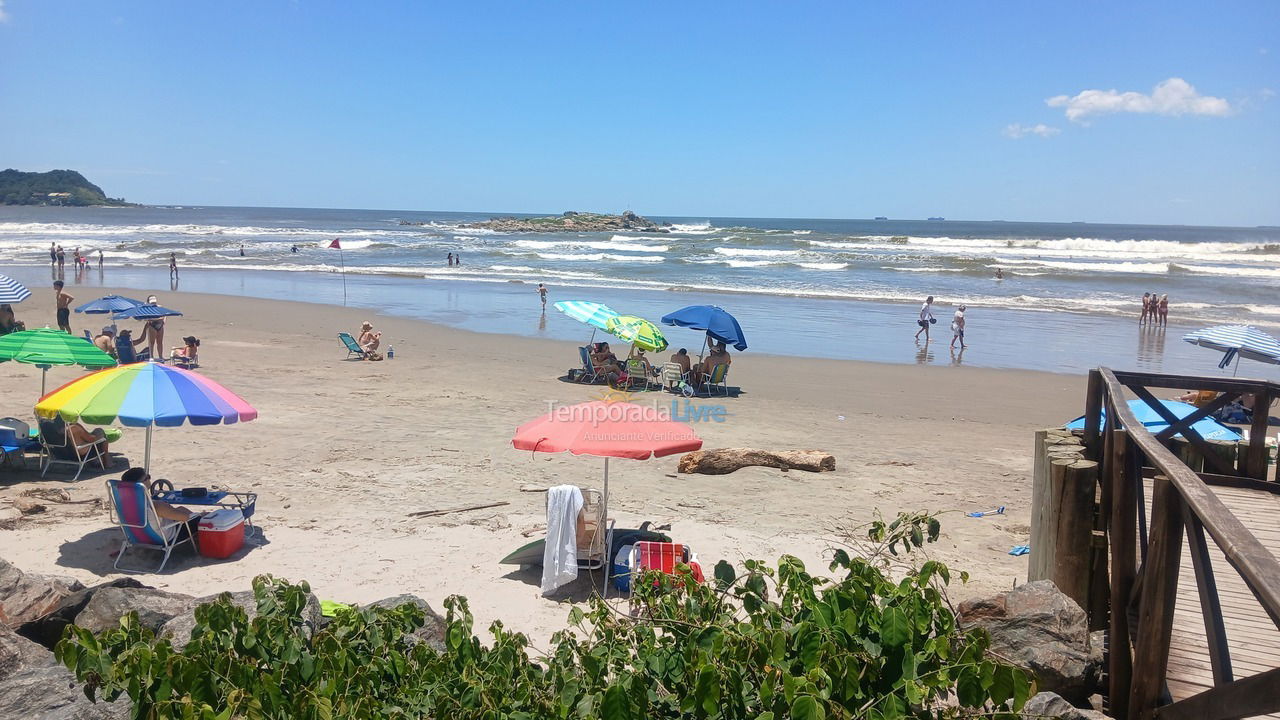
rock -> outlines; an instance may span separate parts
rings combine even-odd
[[[108,587],[96,592],[75,619],[76,625],[96,633],[118,626],[119,620],[130,612],[137,612],[140,624],[156,633],[171,619],[194,608],[197,602],[194,597],[146,587]]]
[[[1038,689],[1057,693],[1067,698],[1082,701],[1090,695],[1098,681],[1099,667],[1092,662],[1087,619],[1084,611],[1048,579],[1025,584],[994,597],[963,602],[958,609],[959,621],[966,627],[982,627],[991,634],[991,651],[1034,673]]]
[[[1028,700],[1022,709],[1022,717],[1031,720],[1108,720],[1108,716],[1103,713],[1090,709],[1084,709],[1076,708],[1060,696],[1052,692],[1041,692]]]
[[[441,652],[445,651],[445,636],[446,622],[444,617],[434,611],[426,601],[416,596],[407,594],[403,594],[387,598],[362,606],[362,610],[374,607],[394,608],[404,604],[412,604],[423,610],[426,617],[424,625],[415,632],[412,637],[419,641],[424,642],[434,649]]]
[[[221,594],[215,594],[196,599],[188,609],[170,619],[161,626],[159,635],[169,635],[172,646],[177,650],[181,650],[190,640],[196,624],[194,612],[197,607],[217,600]],[[233,604],[245,610],[251,620],[257,615],[256,600],[253,590],[228,593]],[[307,604],[303,610],[303,619],[308,627],[314,628],[322,626],[322,614],[319,601],[314,594],[309,594]]]
[[[37,720],[121,720],[129,715],[129,701],[125,699],[112,703],[94,703],[86,698],[71,672],[56,662],[51,652],[39,645],[18,635],[8,627],[0,626],[0,718],[19,718]]]
[[[65,626],[76,621],[77,617],[96,593],[109,588],[141,588],[145,586],[134,578],[122,578],[80,590],[65,597],[55,609],[39,619],[26,623],[17,630],[21,635],[51,650],[62,637]]]
[[[47,615],[57,608],[66,597],[85,588],[80,582],[70,578],[26,573],[0,558],[0,623],[15,628]]]
[[[620,215],[609,215],[586,212],[567,211],[557,216],[530,218],[496,217],[480,222],[462,224],[461,228],[486,229],[501,232],[592,232],[626,230],[661,233],[667,233],[671,230],[631,211],[626,211]],[[417,222],[409,224],[427,224]]]
[[[47,510],[46,506],[31,498],[27,497],[20,497],[13,500],[13,505],[24,516],[42,513]]]

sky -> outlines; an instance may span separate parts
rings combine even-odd
[[[1280,224],[1280,2],[829,2],[365,2],[306,0],[226,0],[221,2],[0,0],[0,166],[25,170],[78,169],[112,195],[143,203],[552,213],[570,209],[700,217],[948,218],[1226,225]]]

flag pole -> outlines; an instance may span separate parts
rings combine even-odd
[[[339,249],[341,269],[343,285],[343,302],[344,308],[347,304],[347,287],[345,275],[345,261],[342,247],[339,238],[335,238],[328,247],[332,249]]]

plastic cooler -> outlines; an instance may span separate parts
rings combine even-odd
[[[217,510],[202,517],[198,526],[198,550],[202,556],[214,558],[226,558],[238,551],[243,546],[245,521],[241,510],[232,508],[226,508]]]

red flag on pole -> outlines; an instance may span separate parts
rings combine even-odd
[[[328,248],[335,249],[342,249],[338,238],[335,238],[328,246]]]

